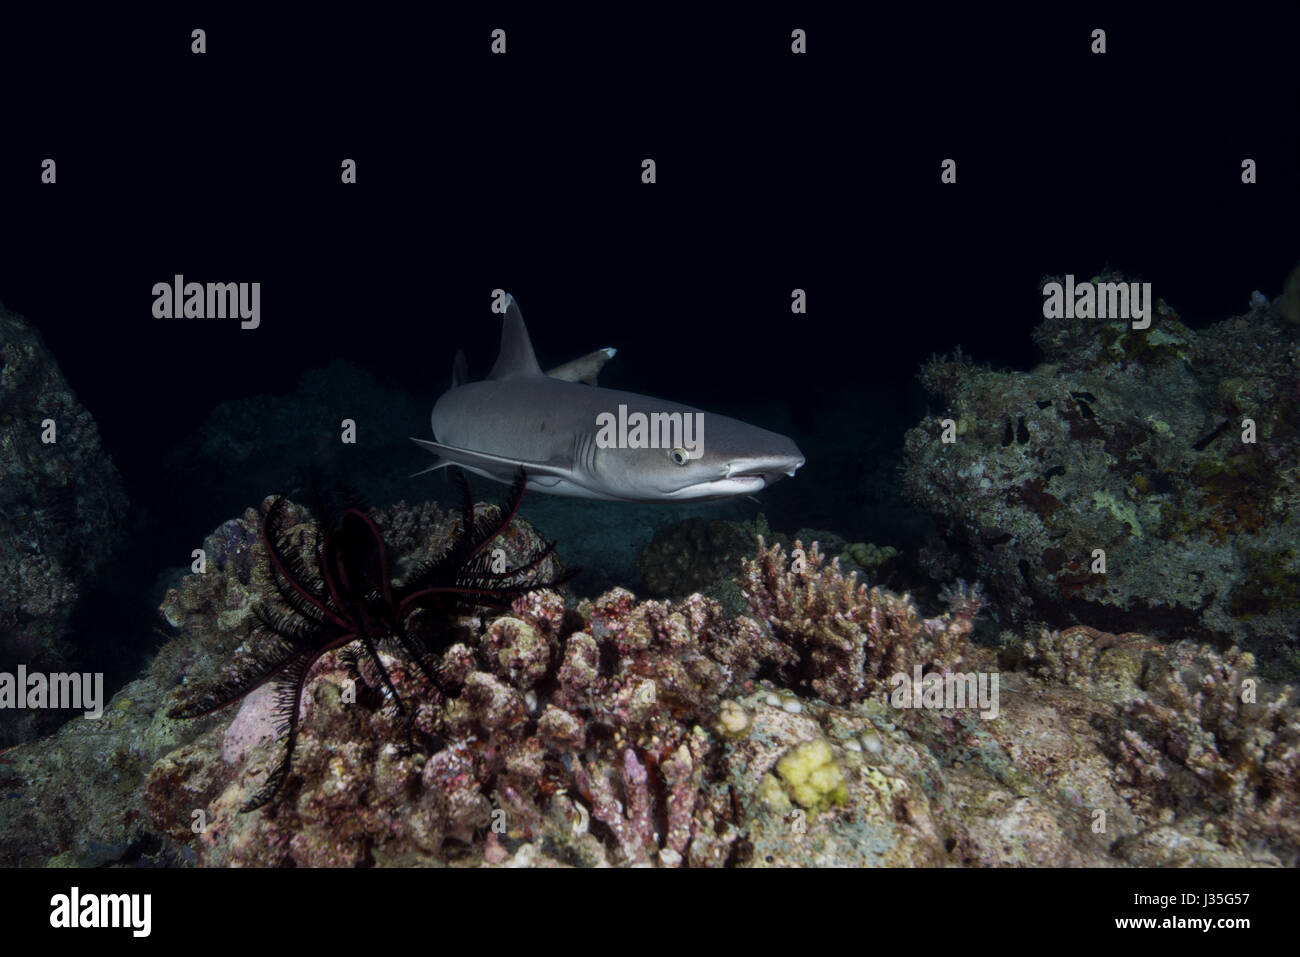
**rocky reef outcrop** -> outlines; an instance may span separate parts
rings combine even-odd
[[[29,321],[0,307],[0,670],[12,672],[19,663],[34,671],[61,671],[71,650],[65,641],[72,615],[86,583],[102,568],[118,538],[128,504],[117,472],[103,448],[94,419],[80,403]],[[40,711],[0,710],[0,743],[32,737]]]
[[[920,379],[945,405],[906,434],[906,483],[910,496],[936,519],[943,536],[928,548],[928,561],[940,581],[961,573],[988,583],[993,599],[1019,628],[1037,620],[1062,627],[1081,622],[1115,631],[1142,631],[1165,638],[1236,644],[1254,653],[1268,674],[1300,675],[1300,411],[1300,344],[1264,305],[1201,330],[1189,329],[1163,301],[1146,329],[1102,319],[1045,319],[1033,333],[1045,361],[1030,372],[997,371],[979,366],[961,353],[932,360]]]

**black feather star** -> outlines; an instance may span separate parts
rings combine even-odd
[[[193,692],[168,712],[172,718],[193,718],[215,712],[269,682],[276,682],[278,735],[285,743],[282,757],[261,788],[241,808],[246,813],[270,802],[288,777],[298,731],[300,704],[313,665],[325,654],[355,642],[374,665],[399,713],[408,713],[378,652],[380,642],[398,646],[436,688],[439,682],[429,661],[438,650],[406,627],[409,617],[419,609],[447,618],[479,607],[506,608],[518,596],[539,588],[554,587],[572,575],[539,580],[538,567],[555,550],[553,542],[534,552],[522,566],[500,570],[487,546],[510,526],[522,498],[527,478],[521,469],[498,516],[476,511],[468,484],[458,469],[451,472],[462,496],[462,520],[446,550],[414,571],[400,587],[394,584],[392,559],[383,536],[368,513],[356,506],[339,511],[325,506],[317,507],[315,548],[305,551],[291,543],[286,525],[287,499],[277,496],[263,521],[262,535],[269,575],[279,597],[275,605],[260,605],[253,611],[257,620],[252,647],[221,678]]]

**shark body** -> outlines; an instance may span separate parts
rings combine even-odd
[[[438,457],[428,471],[453,465],[508,485],[522,466],[527,472],[528,487],[544,493],[593,499],[633,502],[707,501],[752,494],[802,467],[805,457],[790,438],[734,419],[652,397],[568,380],[568,376],[594,383],[594,370],[614,353],[604,349],[545,374],[538,364],[517,303],[508,295],[500,355],[486,381],[468,383],[463,353],[456,356],[452,388],[438,400],[431,415],[435,441],[412,439]],[[636,413],[698,424],[698,443],[657,447],[633,446],[609,442],[611,420],[635,419]]]

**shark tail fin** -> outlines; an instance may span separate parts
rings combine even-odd
[[[451,384],[451,388],[455,388],[467,382],[468,380],[468,366],[466,356],[462,349],[457,351],[454,357]]]

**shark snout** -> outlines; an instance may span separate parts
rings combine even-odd
[[[770,484],[783,476],[794,476],[798,469],[805,464],[805,457],[796,448],[793,452],[738,459],[728,463],[725,478],[763,477],[765,484]]]

